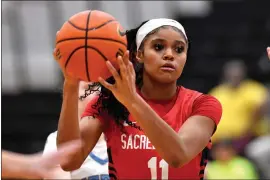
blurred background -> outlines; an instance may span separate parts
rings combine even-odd
[[[117,18],[126,29],[137,27],[142,21],[153,18],[164,17],[176,19],[185,27],[190,43],[188,59],[184,72],[179,80],[179,84],[192,89],[211,94],[218,98],[223,106],[223,115],[221,123],[213,139],[213,149],[210,154],[211,160],[207,169],[207,179],[258,179],[270,178],[270,130],[269,126],[270,118],[269,90],[270,80],[270,63],[267,59],[266,52],[266,47],[270,45],[270,0],[255,1],[249,0],[223,0],[219,1],[98,1],[2,1],[2,149],[23,153],[33,153],[43,150],[46,139],[49,134],[57,129],[57,124],[61,106],[61,91],[63,79],[60,71],[52,56],[56,32],[60,29],[63,23],[76,13],[84,10],[95,9],[107,12]]]

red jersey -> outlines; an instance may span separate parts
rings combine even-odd
[[[112,118],[103,114],[97,117],[97,118],[108,125],[104,133],[106,137],[109,161],[109,171],[111,179],[203,179],[204,171],[207,161],[207,156],[208,152],[211,147],[210,139],[208,146],[192,160],[187,164],[180,168],[174,168],[169,166],[158,154],[148,138],[141,129],[136,121],[130,114],[129,122],[122,124],[124,125],[125,133],[124,133],[117,127]],[[160,116],[165,121],[177,132],[189,117],[196,115],[201,115],[211,118],[217,126],[221,117],[221,106],[218,100],[209,95],[205,95],[196,91],[190,90],[183,87],[180,87],[177,94],[173,100],[160,102],[156,101],[146,101]],[[96,102],[97,98],[88,104],[83,116],[91,116],[96,110],[92,109],[92,105]]]

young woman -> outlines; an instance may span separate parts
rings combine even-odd
[[[104,138],[104,137],[103,133],[102,135],[90,154],[89,154],[80,168],[74,171],[70,172],[63,171],[60,165],[56,165],[55,169],[55,173],[51,176],[47,176],[46,179],[81,179],[85,178],[92,179],[96,179],[100,177],[103,178],[108,178],[109,177],[108,172],[108,164],[107,149],[106,142]],[[48,136],[44,149],[43,154],[45,155],[52,151],[56,150],[57,149],[56,144],[57,130]],[[84,112],[85,108],[88,103],[95,95],[94,93],[84,98],[80,98],[78,101],[78,107],[79,113],[78,111],[79,116],[77,117],[81,117],[82,113]],[[81,81],[79,85],[79,97],[84,95],[89,83],[88,83]]]
[[[118,73],[108,60],[106,65],[113,76],[106,81],[102,77],[96,85],[101,84],[100,94],[89,103],[79,124],[77,118],[77,105],[78,81],[67,75],[63,69],[65,79],[63,91],[64,97],[58,127],[58,145],[73,139],[80,139],[85,143],[82,149],[61,167],[65,170],[71,170],[79,168],[84,160],[94,147],[102,132],[105,134],[108,150],[110,179],[202,179],[204,175],[204,169],[207,161],[206,154],[211,145],[210,140],[219,122],[222,111],[221,105],[214,97],[176,85],[177,80],[181,75],[187,58],[188,40],[183,26],[175,20],[162,18],[149,20],[138,27],[127,32],[128,50],[123,57],[119,56],[118,61],[120,69]],[[92,94],[91,86],[85,94]]]

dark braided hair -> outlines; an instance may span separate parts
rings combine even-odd
[[[85,90],[85,95],[80,97],[80,99],[86,98],[89,95],[93,93],[98,91],[98,99],[96,103],[92,105],[93,109],[97,110],[97,114],[93,114],[94,117],[99,115],[102,113],[106,113],[113,118],[117,126],[119,126],[124,133],[123,122],[125,122],[131,126],[141,130],[141,128],[135,124],[128,120],[129,113],[126,107],[119,102],[114,96],[111,91],[102,86],[99,82],[94,82],[96,83],[89,84],[88,89]],[[137,28],[126,31],[127,43],[128,41],[127,48],[129,51],[129,55],[130,60],[133,64],[135,70],[136,76],[136,84],[137,88],[141,88],[143,84],[143,64],[138,62],[136,58],[137,49],[136,40],[136,35],[138,30],[141,26],[147,22],[147,21],[142,22]],[[168,28],[168,26],[163,26],[156,29],[149,33],[144,39],[139,48],[143,53],[143,48],[145,40],[151,35],[155,33],[162,28]],[[106,80],[109,83],[114,84],[115,82],[114,78],[111,77]],[[172,27],[175,30],[182,33],[179,29]]]

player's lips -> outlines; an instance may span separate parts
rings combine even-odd
[[[165,63],[161,68],[161,70],[166,71],[171,71],[169,72],[175,71],[175,66],[171,63]]]

